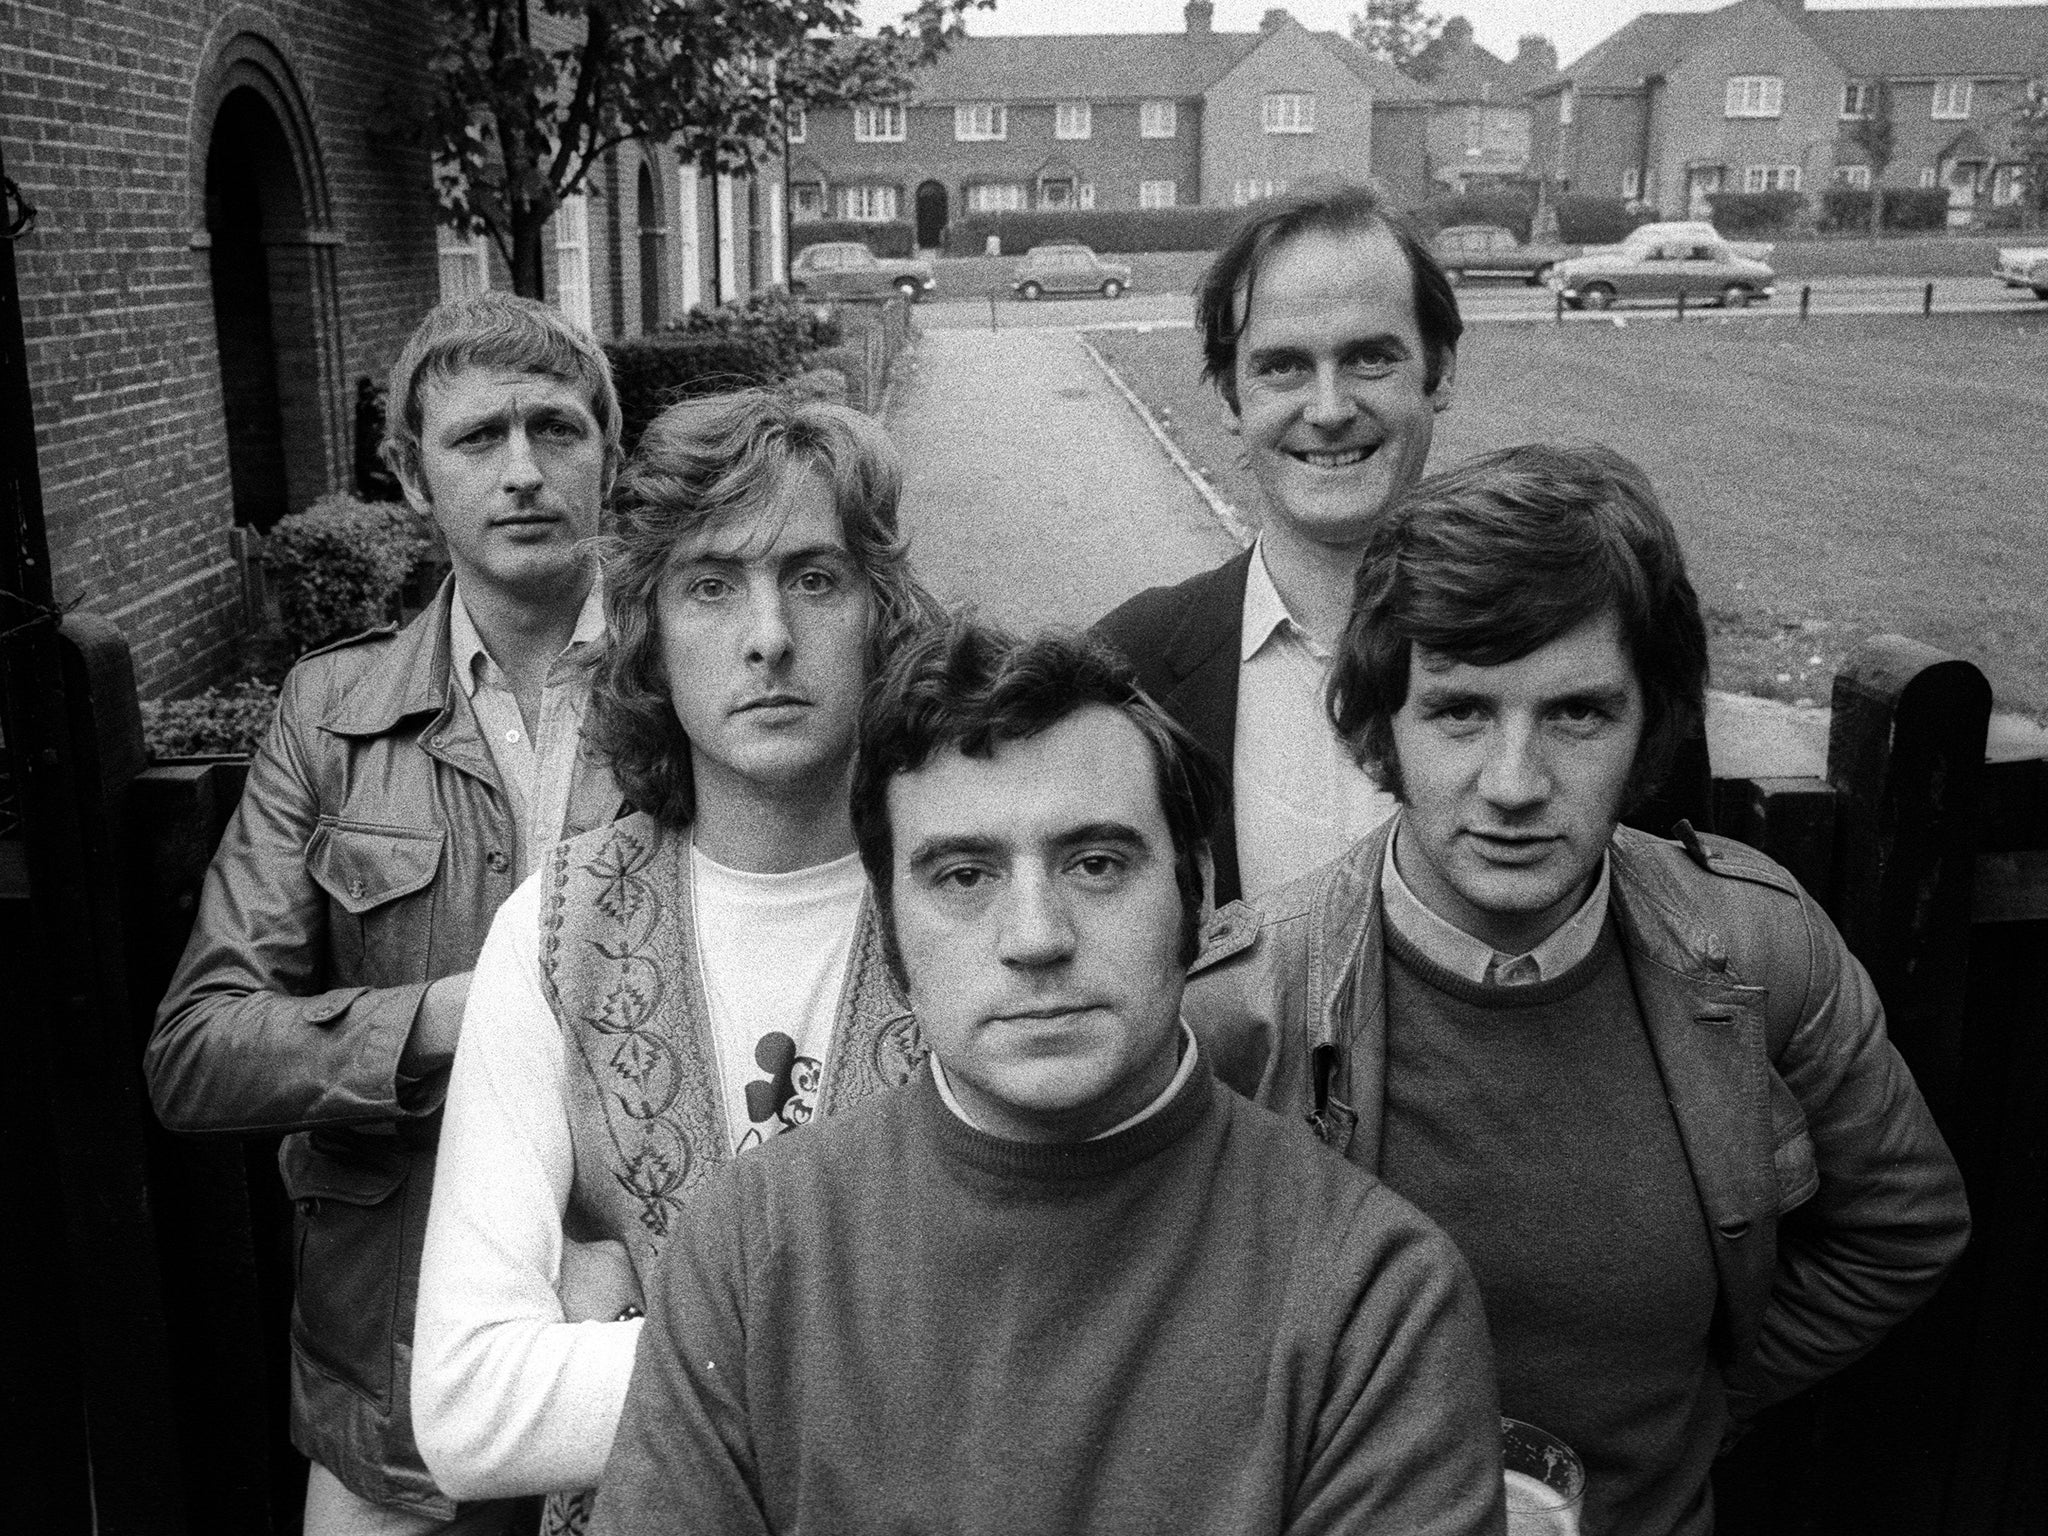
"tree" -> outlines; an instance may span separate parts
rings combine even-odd
[[[1364,14],[1351,17],[1351,38],[1369,53],[1399,69],[1404,69],[1434,41],[1443,26],[1443,17],[1422,12],[1422,0],[1367,0]]]
[[[1869,240],[1874,244],[1879,240],[1883,211],[1883,177],[1895,155],[1895,133],[1888,80],[1880,78],[1867,83],[1869,91],[1862,116],[1851,119],[1847,138],[1863,152],[1870,174]]]
[[[2029,82],[2024,96],[2014,109],[2010,127],[2013,153],[2024,167],[2026,207],[2030,226],[2038,226],[2048,212],[2048,81],[2035,80]]]
[[[582,190],[600,157],[628,139],[665,140],[705,169],[733,172],[755,169],[774,151],[791,109],[897,97],[908,90],[912,72],[961,34],[964,11],[991,7],[995,0],[918,0],[900,24],[861,38],[859,0],[430,0],[438,35],[429,63],[436,84],[426,131],[437,156],[437,180],[445,220],[466,233],[488,232],[507,262],[518,294],[542,297],[543,228],[564,199]]]

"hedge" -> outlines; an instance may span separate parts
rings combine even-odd
[[[1656,218],[1655,210],[1634,206],[1621,199],[1575,194],[1560,197],[1557,203],[1558,235],[1563,244],[1596,245],[1619,244],[1635,228]]]
[[[261,563],[278,604],[286,645],[294,656],[357,633],[390,619],[399,591],[419,559],[429,551],[431,541],[420,520],[401,504],[361,502],[342,492],[323,497],[305,512],[281,518],[264,541]]]
[[[904,258],[913,255],[915,248],[915,227],[908,221],[871,222],[840,220],[800,222],[789,227],[792,255],[810,245],[831,242],[852,241],[866,244],[872,253],[880,257]]]
[[[145,701],[140,705],[146,750],[152,759],[254,754],[275,713],[279,691],[278,686],[251,679],[226,687],[211,688],[196,697],[170,701]]]
[[[1413,221],[1422,232],[1431,236],[1445,228],[1463,225],[1489,225],[1509,229],[1521,242],[1529,240],[1535,210],[1534,195],[1519,191],[1500,189],[1436,198],[1413,214]]]
[[[1945,229],[1947,224],[1948,193],[1944,188],[1887,189],[1883,190],[1883,228],[1895,230],[1920,231]],[[1821,222],[1827,229],[1853,231],[1869,228],[1871,190],[1836,185],[1824,189],[1821,200]]]
[[[649,422],[671,403],[779,381],[795,370],[774,337],[761,331],[734,330],[723,332],[712,330],[669,332],[605,343],[620,401],[624,444],[629,452]]]
[[[694,306],[681,321],[668,323],[660,334],[751,335],[765,340],[775,351],[778,377],[796,372],[811,352],[841,344],[843,328],[836,308],[793,297],[781,291],[762,290],[750,296],[709,309]]]
[[[1713,225],[1722,235],[1734,237],[1778,233],[1789,228],[1806,206],[1806,196],[1796,191],[1777,190],[1761,192],[1718,191],[1708,195]]]
[[[1147,210],[1051,210],[970,214],[954,221],[946,230],[943,250],[947,256],[978,256],[984,254],[988,235],[999,236],[1003,256],[1020,256],[1032,246],[1054,243],[1080,243],[1104,253],[1179,252],[1213,251],[1225,243],[1247,212],[1237,208],[1191,207]]]

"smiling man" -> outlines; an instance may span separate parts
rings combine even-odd
[[[1741,844],[1691,834],[1670,843],[1617,825],[1699,722],[1706,669],[1705,632],[1674,533],[1641,470],[1606,449],[1521,447],[1422,482],[1390,510],[1367,543],[1329,698],[1334,728],[1402,809],[1329,868],[1218,917],[1187,990],[1187,1015],[1224,1080],[1294,1115],[1445,1226],[1477,1273],[1499,1361],[1503,1411],[1561,1436],[1587,1463],[1585,1530],[1702,1536],[1714,1529],[1708,1467],[1733,1422],[1824,1377],[1869,1348],[1932,1291],[1968,1231],[1958,1172],[1886,1030],[1871,982],[1819,909],[1784,870]]]
[[[1108,652],[1075,637],[1018,642],[963,621],[904,648],[868,694],[852,800],[859,845],[933,1064],[908,1085],[707,1178],[657,1281],[617,1444],[600,1486],[594,1532],[1060,1533],[1498,1532],[1501,1483],[1489,1361],[1468,1274],[1448,1243],[1406,1204],[1289,1125],[1217,1086],[1177,1011],[1200,902],[1199,849],[1217,795],[1213,771]]]
[[[298,1217],[292,1388],[292,1439],[312,1461],[304,1521],[307,1536],[500,1531],[517,1513],[503,1504],[459,1509],[421,1465],[408,1412],[407,1341],[441,1105],[474,962],[492,914],[555,839],[611,820],[620,798],[608,769],[579,750],[588,687],[582,652],[603,633],[589,549],[619,457],[619,408],[604,355],[591,339],[532,301],[490,293],[431,311],[392,366],[387,457],[412,506],[441,531],[454,575],[422,616],[317,651],[292,670],[236,814],[212,862],[188,948],[161,1010],[146,1062],[158,1115],[175,1130],[287,1135],[279,1162]]]
[[[1451,405],[1462,324],[1450,282],[1429,251],[1366,187],[1336,185],[1292,194],[1262,204],[1211,263],[1197,294],[1205,377],[1216,383],[1263,496],[1258,539],[1246,553],[1185,583],[1141,592],[1097,623],[1096,631],[1129,656],[1147,690],[1227,767],[1227,803],[1213,838],[1215,904],[1262,893],[1330,860],[1393,812],[1394,805],[1332,736],[1320,705],[1363,545],[1386,505],[1423,475],[1437,415]]]
[[[890,976],[849,821],[847,794],[860,692],[873,667],[932,607],[909,571],[896,527],[899,463],[881,427],[855,411],[754,392],[672,407],[649,425],[621,477],[603,571],[608,639],[593,682],[591,733],[634,813],[559,847],[504,906],[481,953],[450,1086],[421,1274],[412,1399],[420,1446],[441,1485],[465,1498],[551,1493],[548,1530],[574,1530],[612,1442],[640,1329],[638,1302],[657,1254],[688,1224],[683,1196],[714,1166],[909,1075],[918,1053],[909,1014]]]

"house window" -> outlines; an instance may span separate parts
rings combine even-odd
[[[1283,180],[1249,178],[1235,180],[1233,187],[1233,202],[1237,207],[1278,195],[1286,190],[1287,183]]]
[[[1922,167],[1918,174],[1918,186],[1922,189],[1931,189],[1937,185],[1937,170],[1932,167]]]
[[[821,222],[825,216],[824,186],[821,182],[793,182],[790,187],[791,219],[793,223]]]
[[[557,261],[556,308],[566,319],[588,331],[592,327],[588,266],[587,195],[579,193],[563,199],[554,216],[555,248]]]
[[[1967,79],[1936,80],[1933,91],[1932,114],[1933,120],[1964,120],[1970,116],[1973,81]]]
[[[1625,199],[1634,200],[1638,198],[1640,193],[1640,171],[1638,167],[1631,166],[1624,169],[1622,177],[1622,194]]]
[[[967,207],[970,212],[999,212],[1023,210],[1026,206],[1025,188],[1020,184],[1004,184],[988,183],[969,186],[967,190]]]
[[[1096,189],[1093,183],[1083,182],[1078,189],[1078,206],[1082,209],[1086,210],[1095,208],[1095,199]]]
[[[902,142],[905,138],[905,110],[900,104],[860,105],[854,108],[854,138],[856,142]]]
[[[1844,165],[1835,167],[1833,171],[1834,184],[1867,191],[1871,184],[1871,168],[1867,165]]]
[[[1262,123],[1264,131],[1269,134],[1306,134],[1314,132],[1315,98],[1311,92],[1267,93],[1263,98]]]
[[[850,221],[869,222],[888,222],[897,218],[898,200],[897,188],[893,185],[850,186],[842,192],[842,217]]]
[[[1780,76],[1735,76],[1727,80],[1724,116],[1729,117],[1774,118],[1782,115],[1783,82]]]
[[[807,139],[807,108],[797,106],[789,111],[787,123],[787,141],[792,144],[806,143]]]
[[[1092,123],[1091,105],[1087,102],[1060,102],[1055,105],[1055,137],[1059,139],[1087,139],[1091,137]]]
[[[1176,183],[1171,180],[1149,180],[1140,182],[1139,193],[1139,205],[1141,209],[1169,208],[1176,205]]]
[[[1744,172],[1743,192],[1748,193],[1783,191],[1797,192],[1800,188],[1801,168],[1795,165],[1747,166]]]
[[[1002,140],[1006,138],[1006,110],[1002,103],[974,103],[955,106],[955,136],[957,141],[979,141]]]
[[[438,232],[439,256],[439,293],[442,302],[450,302],[487,290],[490,286],[486,237],[481,234],[465,237],[442,226]]]
[[[1140,116],[1140,132],[1142,138],[1172,139],[1177,135],[1177,103],[1172,100],[1147,100],[1141,103]]]
[[[1874,82],[1851,80],[1844,85],[1840,116],[1845,119],[1869,118],[1875,110],[1876,87]]]
[[[1558,119],[1559,125],[1571,125],[1574,120],[1574,91],[1568,86],[1559,93]]]

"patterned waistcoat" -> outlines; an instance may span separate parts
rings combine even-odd
[[[731,1158],[733,1144],[698,960],[686,831],[665,828],[642,812],[555,846],[544,864],[540,933],[541,981],[568,1046],[568,1107],[575,1167],[564,1223],[565,1236],[582,1241],[609,1238],[625,1244],[645,1295],[653,1263],[667,1239],[682,1197],[710,1168]],[[890,976],[870,895],[864,895],[818,1093],[818,1113],[829,1114],[908,1079],[926,1055],[907,1004]]]

